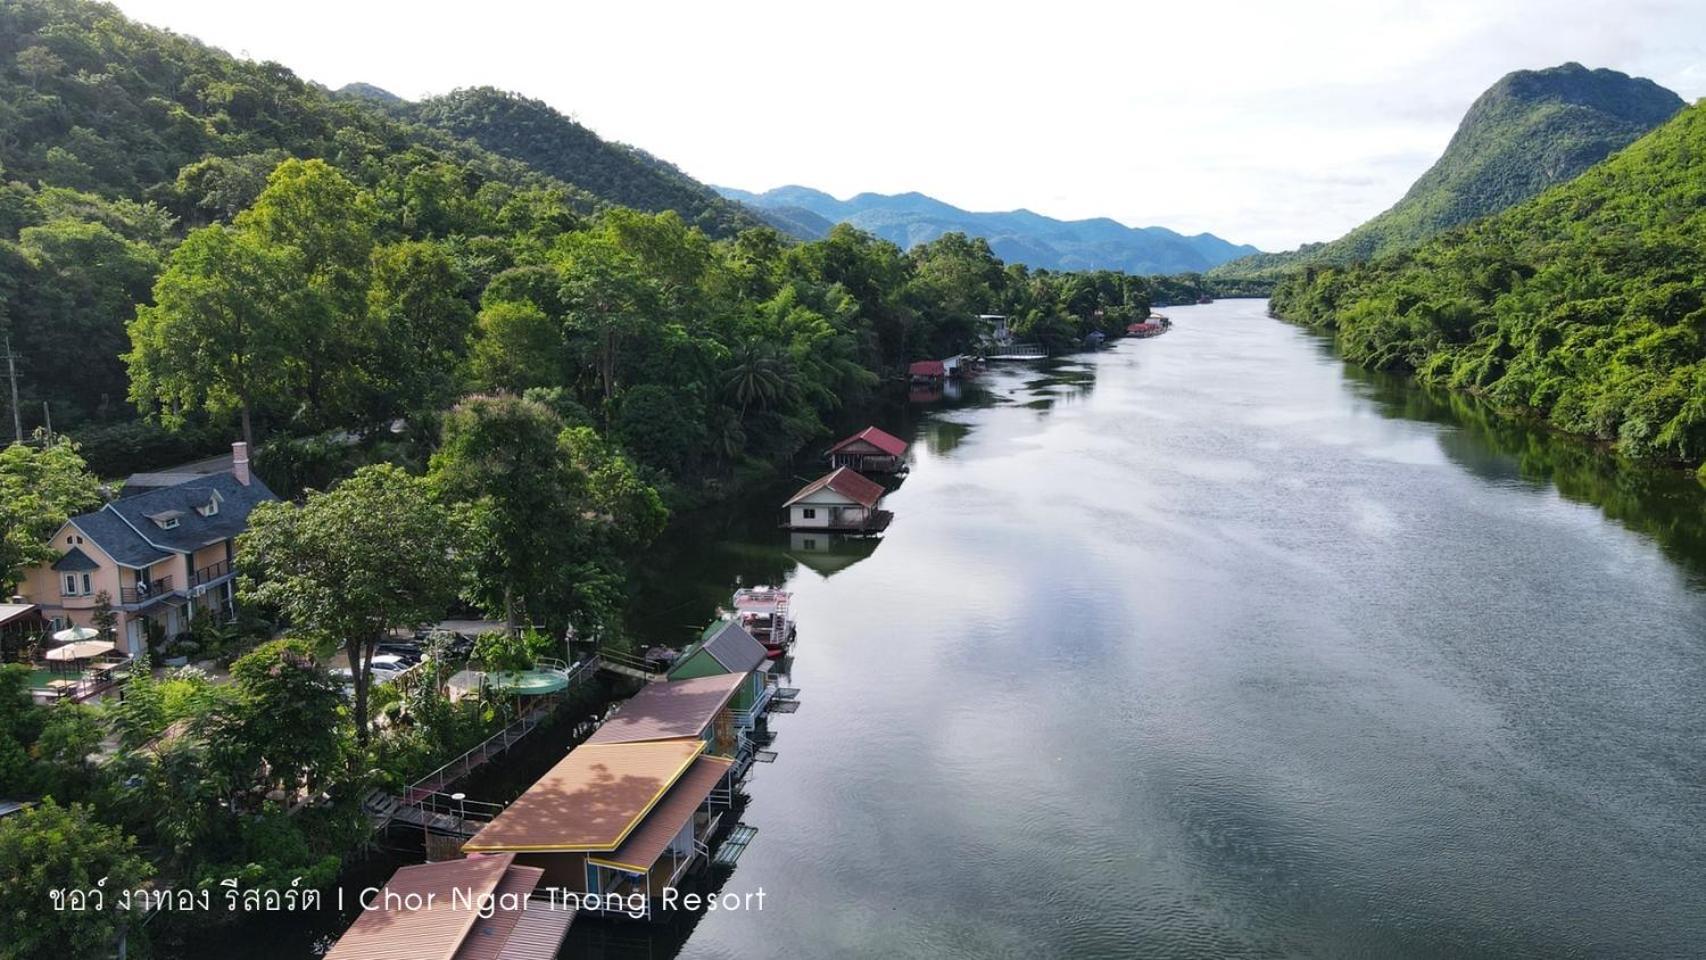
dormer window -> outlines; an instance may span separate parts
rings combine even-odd
[[[199,515],[203,517],[211,517],[218,514],[222,497],[216,490],[206,504],[200,505],[196,508]]]
[[[173,510],[149,515],[146,517],[162,530],[170,530],[179,527],[182,511]]]

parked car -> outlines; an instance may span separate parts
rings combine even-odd
[[[411,666],[421,663],[425,657],[424,651],[417,645],[411,642],[403,641],[387,641],[379,644],[376,649],[376,655],[394,656]]]
[[[373,656],[371,662],[371,671],[375,680],[385,682],[393,679],[414,665],[394,654],[378,653]]]

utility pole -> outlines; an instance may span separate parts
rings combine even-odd
[[[21,413],[19,407],[17,380],[15,361],[19,358],[11,351],[9,335],[4,340],[5,358],[7,365],[7,376],[10,383],[11,406],[14,422],[15,442],[23,443],[23,434],[21,422]]]

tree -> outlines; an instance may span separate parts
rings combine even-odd
[[[44,792],[64,801],[83,799],[88,796],[95,779],[95,768],[88,758],[99,751],[106,732],[93,708],[79,704],[61,704],[52,709],[32,750]]]
[[[236,218],[234,226],[271,249],[292,251],[296,343],[289,357],[301,374],[295,386],[302,392],[298,418],[318,429],[355,420],[365,374],[358,361],[369,352],[376,335],[367,322],[369,275],[378,211],[374,199],[321,159],[287,160],[278,166],[255,203]]]
[[[47,542],[70,515],[92,508],[100,502],[98,481],[89,473],[75,443],[67,438],[59,438],[38,448],[15,443],[0,450],[0,584],[9,594],[13,592],[28,568],[55,556]]]
[[[469,359],[470,378],[478,388],[519,390],[556,385],[562,381],[563,334],[560,324],[552,320],[538,307],[531,303],[509,301],[489,304],[480,311],[477,318],[478,335],[473,342]]]
[[[146,300],[160,266],[160,257],[149,244],[127,238],[111,226],[70,216],[61,216],[20,231],[18,250],[29,269],[14,309],[13,346],[28,359],[28,385],[44,398],[54,401],[55,418],[67,422],[98,414],[115,413],[123,398],[124,368],[120,357],[127,345],[125,322],[133,315],[136,304]],[[78,210],[79,215],[99,216],[99,212]]]
[[[20,73],[29,79],[32,92],[39,92],[41,78],[58,75],[65,67],[64,62],[51,51],[44,47],[35,44],[17,52],[15,59],[15,64]]]
[[[135,852],[135,842],[118,828],[98,822],[91,809],[79,804],[63,807],[49,799],[32,808],[0,820],[0,888],[7,892],[8,907],[0,911],[0,960],[25,960],[49,957],[108,957],[129,919],[116,902],[121,891],[134,889],[153,873],[149,863]],[[102,909],[52,909],[60,892],[101,890]]]
[[[456,393],[455,373],[467,346],[474,311],[463,294],[468,282],[442,247],[426,242],[404,242],[374,249],[367,310],[378,336],[377,350],[369,369],[368,386],[374,397],[369,415],[378,421],[423,409],[438,409],[449,403]]]
[[[431,459],[430,480],[439,497],[446,502],[460,502],[472,532],[473,577],[469,597],[490,611],[502,611],[512,636],[519,629],[521,610],[563,576],[562,568],[574,558],[574,532],[581,524],[580,486],[556,440],[564,425],[558,416],[541,403],[508,395],[468,397],[445,417],[440,448]]]
[[[627,346],[654,312],[662,294],[655,279],[642,270],[640,263],[609,234],[581,234],[565,238],[559,262],[563,297],[567,307],[566,329],[589,340],[595,375],[606,404],[614,399],[619,388],[620,362]]]
[[[301,272],[300,253],[270,246],[245,233],[217,225],[192,232],[174,252],[168,267],[155,284],[152,305],[141,307],[129,328],[132,348],[125,358],[131,376],[130,397],[140,407],[175,428],[183,425],[189,412],[239,413],[244,439],[254,446],[253,412],[287,397],[289,363],[300,337],[292,278]]]
[[[343,760],[344,732],[340,721],[342,699],[338,684],[319,662],[308,643],[293,638],[268,642],[233,662],[231,672],[237,694],[219,726],[218,749],[244,762],[236,772],[250,773],[264,763],[269,771],[269,783],[293,791],[300,787],[313,791],[338,772]]]
[[[249,530],[238,539],[238,565],[245,571],[241,588],[244,601],[274,607],[299,629],[343,646],[354,673],[354,709],[357,738],[364,747],[368,740],[367,707],[373,651],[392,626],[413,626],[440,618],[463,582],[464,531],[453,515],[434,498],[427,483],[388,463],[365,467],[327,492],[310,492],[302,506],[276,502],[259,505],[251,514]]]
[[[119,617],[113,607],[110,591],[102,590],[95,594],[95,602],[90,617],[91,623],[100,633],[100,638],[109,642],[113,639]]]

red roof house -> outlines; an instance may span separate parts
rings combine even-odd
[[[882,485],[846,467],[839,468],[805,486],[783,504],[787,514],[785,525],[793,529],[850,532],[875,532],[885,527],[891,516],[878,508],[885,491]]]
[[[828,457],[830,467],[846,467],[856,471],[883,472],[896,473],[904,467],[904,459],[908,446],[906,442],[872,425],[829,448]]]
[[[946,368],[942,360],[924,360],[914,362],[909,365],[909,377],[914,380],[938,380],[946,378]]]

